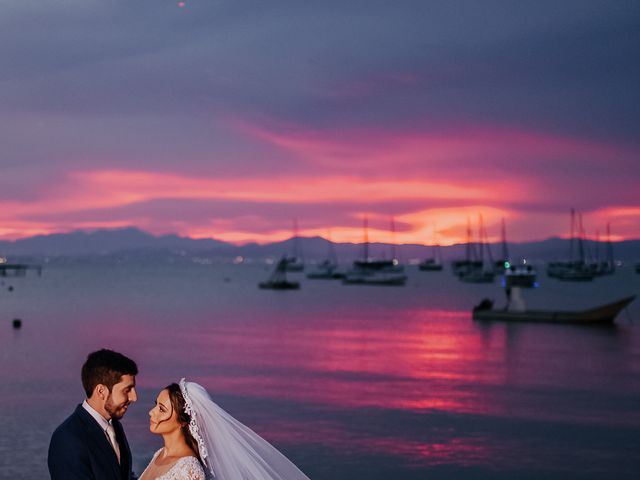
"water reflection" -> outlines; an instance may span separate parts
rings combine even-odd
[[[621,478],[633,463],[620,448],[639,448],[640,414],[636,398],[640,387],[640,341],[636,325],[623,324],[610,330],[554,326],[473,323],[468,310],[454,303],[475,304],[477,293],[458,283],[417,285],[433,292],[426,301],[408,288],[395,291],[391,299],[374,290],[352,290],[342,298],[339,285],[324,284],[315,291],[302,291],[297,295],[269,295],[256,289],[253,281],[210,284],[200,270],[196,282],[192,276],[169,280],[144,272],[129,276],[106,272],[99,282],[88,276],[60,277],[39,292],[39,300],[19,305],[14,299],[6,305],[7,314],[27,317],[22,330],[0,339],[2,350],[0,401],[6,415],[1,425],[20,437],[20,423],[41,425],[29,434],[30,446],[20,443],[31,457],[44,456],[50,430],[81,398],[78,370],[87,352],[107,345],[131,355],[140,365],[140,401],[125,417],[137,467],[143,465],[158,446],[158,439],[148,433],[147,410],[161,387],[184,376],[203,384],[223,407],[290,454],[308,472],[319,472],[318,478],[382,478],[382,471],[390,478],[435,477],[439,467],[448,467],[446,478],[467,476],[468,468],[491,477],[497,471],[516,473],[528,468],[545,472],[538,477],[560,478],[585,463],[594,472],[616,471]],[[0,442],[0,455],[21,456],[10,442]],[[79,291],[82,295],[66,296],[68,291]]]
[[[587,348],[615,349],[622,336],[615,330],[578,330],[578,336],[571,328],[501,324],[487,325],[471,323],[467,312],[426,309],[399,311],[388,321],[369,322],[353,312],[336,321],[308,314],[303,323],[296,318],[246,319],[236,322],[193,321],[195,329],[184,324],[169,337],[161,329],[157,334],[146,328],[130,328],[131,348],[148,359],[144,385],[162,385],[186,373],[217,395],[255,398],[259,401],[292,402],[314,409],[326,409],[335,415],[317,423],[317,410],[295,422],[283,420],[281,411],[253,419],[255,429],[284,446],[317,445],[338,449],[347,444],[355,452],[396,456],[409,465],[420,463],[424,465],[454,464],[459,466],[500,464],[523,465],[520,448],[527,449],[526,442],[509,437],[510,448],[495,442],[496,419],[513,419],[519,422],[553,422],[567,426],[577,423],[595,425],[640,425],[639,414],[631,410],[622,421],[612,414],[609,404],[589,399],[589,388],[598,388],[598,382],[610,375],[611,361],[601,357],[598,365],[574,360]],[[412,433],[411,425],[391,426],[388,431],[363,430],[335,412],[359,414],[365,410],[372,421],[383,424],[392,411],[415,412],[412,422],[423,427]],[[189,346],[183,357],[157,358],[157,352],[172,351],[171,345]],[[98,333],[103,338],[117,339],[124,325],[111,324]],[[448,428],[433,427],[437,415],[449,415]],[[468,422],[484,421],[478,431],[469,430]],[[606,393],[612,399],[617,395],[614,388]],[[558,403],[559,391],[565,399]]]

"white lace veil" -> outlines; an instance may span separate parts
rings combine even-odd
[[[250,429],[238,421],[213,402],[204,388],[195,382],[186,382],[184,378],[179,383],[185,402],[185,410],[191,417],[189,429],[198,443],[200,457],[204,463],[207,479],[226,480],[309,480],[308,477],[274,447]]]

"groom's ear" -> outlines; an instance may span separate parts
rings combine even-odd
[[[93,392],[93,396],[99,399],[105,401],[109,394],[109,389],[103,384],[97,384]]]

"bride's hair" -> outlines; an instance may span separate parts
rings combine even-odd
[[[189,429],[189,425],[191,418],[189,414],[185,410],[185,400],[182,394],[179,384],[173,383],[164,388],[168,391],[173,409],[176,413],[177,420],[181,426],[181,430],[187,444],[194,452],[201,463],[202,463],[197,442],[192,435]]]

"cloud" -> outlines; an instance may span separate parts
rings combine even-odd
[[[476,2],[370,1],[303,3],[291,0],[276,3],[192,1],[180,9],[175,2],[140,0],[130,2],[10,0],[4,3],[0,26],[0,142],[3,146],[0,202],[6,235],[17,236],[89,225],[120,225],[128,222],[157,231],[168,226],[179,232],[200,235],[223,230],[239,238],[272,238],[285,233],[281,211],[309,219],[309,234],[337,223],[346,239],[352,232],[347,222],[360,215],[396,216],[407,239],[429,234],[426,216],[438,217],[444,231],[458,232],[461,219],[475,209],[489,217],[508,216],[518,237],[556,231],[571,205],[585,212],[617,212],[638,207],[637,182],[640,177],[638,97],[640,42],[636,33],[640,12],[637,2],[584,1],[519,3],[500,1]],[[624,236],[639,235],[628,216],[613,215],[624,223]],[[202,212],[201,221],[185,212],[167,217],[166,212],[182,208]],[[217,212],[217,222],[198,206],[207,204]],[[445,222],[447,212],[457,223]]]

